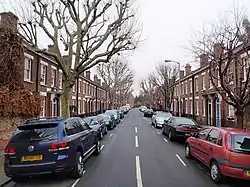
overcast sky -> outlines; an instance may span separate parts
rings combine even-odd
[[[139,17],[143,27],[143,31],[142,36],[143,42],[130,58],[130,63],[135,75],[134,90],[135,90],[134,94],[138,94],[140,89],[139,84],[142,79],[146,78],[149,73],[154,69],[155,65],[167,59],[175,60],[181,62],[183,67],[188,62],[194,60],[193,55],[190,51],[190,41],[192,40],[194,33],[198,32],[207,25],[217,22],[218,18],[224,15],[227,10],[232,10],[234,3],[239,7],[244,7],[246,10],[246,14],[250,17],[249,11],[247,9],[250,5],[250,0],[174,0],[137,0],[139,5]],[[5,3],[3,9],[8,10],[12,8],[8,4],[8,0],[0,0],[0,1]],[[44,40],[44,39],[38,42],[46,48],[48,40]],[[191,63],[193,69],[198,66],[193,63]],[[92,76],[95,71],[93,70]],[[16,0],[12,0],[13,3]]]

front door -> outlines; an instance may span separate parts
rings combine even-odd
[[[216,126],[220,127],[221,125],[221,105],[219,99],[217,99],[216,102]]]

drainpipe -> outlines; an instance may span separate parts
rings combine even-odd
[[[97,99],[98,95],[97,97],[98,86],[96,84],[96,91],[95,89],[96,94],[95,92],[96,99],[95,106],[96,111],[95,111],[97,114],[97,105],[98,107],[97,103],[98,97]]]
[[[192,113],[192,118],[195,119],[195,111],[194,113],[195,107],[195,100],[196,102],[195,97],[195,92],[194,94],[195,91],[194,86],[195,88],[194,83],[194,75],[192,75],[192,96],[193,98],[192,103],[193,101],[192,107],[193,115]]]

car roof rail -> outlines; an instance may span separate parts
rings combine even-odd
[[[41,121],[50,120],[54,121],[55,120],[56,121],[64,119],[63,118],[58,116],[55,116],[51,117],[45,117],[33,118],[25,120],[24,123],[28,123]]]

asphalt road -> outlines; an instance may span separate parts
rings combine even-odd
[[[209,178],[208,171],[202,164],[195,160],[186,160],[184,157],[184,146],[182,142],[178,143],[174,143],[170,142],[160,133],[160,129],[154,129],[150,124],[150,119],[142,117],[142,114],[136,109],[132,109],[117,128],[109,132],[109,133],[104,139],[102,153],[97,157],[94,156],[87,160],[85,167],[85,175],[80,179],[74,181],[66,177],[45,177],[31,180],[26,183],[16,185],[13,183],[9,183],[7,187],[26,187],[41,186],[54,187],[58,186],[65,187],[219,187],[245,187],[250,186],[249,182],[234,180],[228,180],[225,184],[219,185],[213,184]]]

